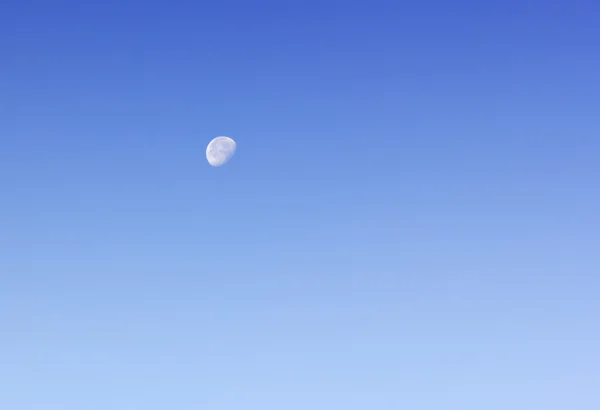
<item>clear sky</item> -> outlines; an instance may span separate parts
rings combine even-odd
[[[600,4],[596,1],[424,1],[213,1],[209,2],[25,1],[0,2],[0,409],[13,410],[284,410],[507,410],[597,410],[600,406],[600,69]],[[238,152],[225,167],[211,168],[204,157],[206,144],[218,134],[235,138]]]

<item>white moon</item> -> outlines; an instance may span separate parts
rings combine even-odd
[[[219,167],[229,161],[235,152],[236,148],[236,142],[232,139],[228,137],[224,136],[219,136],[210,141],[206,149],[206,157],[209,164],[215,167]]]

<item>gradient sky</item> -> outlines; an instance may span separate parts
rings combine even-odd
[[[600,406],[600,118],[600,3],[592,1],[469,1],[385,2],[309,0],[180,2],[55,1],[7,1],[0,4],[0,409],[13,410],[332,410],[532,410],[597,410]],[[204,158],[205,145],[218,134],[235,138],[238,152],[226,166],[212,169]]]

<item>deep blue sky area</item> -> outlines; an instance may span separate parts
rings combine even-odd
[[[596,1],[289,1],[8,1],[0,2],[0,410],[404,410],[598,410],[600,405],[600,4]],[[210,167],[205,158],[205,145],[218,134],[236,139],[237,153],[223,168]]]

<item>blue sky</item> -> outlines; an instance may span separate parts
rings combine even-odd
[[[506,1],[495,7],[491,2],[225,1],[210,5],[158,2],[9,2],[0,7],[0,408],[15,410],[309,409],[588,410],[600,408],[597,383],[600,372],[600,52],[600,6],[591,2]],[[212,169],[203,157],[206,144],[218,134],[235,138],[238,152],[226,166]]]

